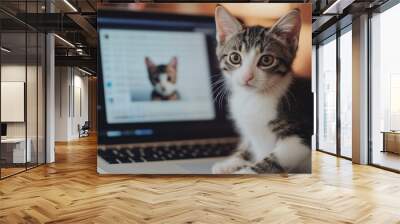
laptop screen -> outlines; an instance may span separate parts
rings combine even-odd
[[[193,30],[187,31],[128,29],[103,28],[99,32],[103,71],[103,80],[107,123],[111,124],[122,123],[136,123],[159,122],[213,120],[215,115],[211,85],[208,53],[205,33]]]
[[[231,137],[236,135],[232,122],[227,116],[226,100],[222,97],[225,93],[221,82],[222,76],[219,69],[215,53],[216,46],[215,37],[215,25],[213,17],[128,11],[116,11],[99,10],[98,15],[99,64],[98,131],[98,142],[108,144],[187,139]]]

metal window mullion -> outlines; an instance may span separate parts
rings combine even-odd
[[[28,132],[27,126],[28,122],[27,117],[27,83],[28,77],[27,79],[28,67],[28,27],[26,23],[25,28],[25,86],[24,91],[25,91],[24,95],[25,95],[24,105],[25,109],[24,107],[25,128],[25,170],[27,170],[27,150],[28,146],[27,137],[27,130]],[[25,2],[25,21],[27,21],[27,0]]]
[[[47,42],[48,35],[47,37],[48,33],[46,31],[44,34],[44,57],[43,55],[44,61],[44,91],[45,89],[44,96],[44,123],[45,121],[44,128],[44,137],[43,135],[44,141],[44,163],[47,163],[47,119],[47,74],[48,76],[47,69],[47,46],[48,40]],[[45,11],[47,14],[47,5],[45,2]],[[43,72],[43,68],[42,71]],[[42,74],[43,77],[43,73]]]
[[[39,65],[39,34],[40,33],[36,32],[36,55],[37,59],[36,64],[36,114],[36,139],[36,166],[38,166],[39,162],[39,89],[38,81],[39,73],[38,67]],[[38,7],[39,1],[37,0],[36,3],[36,13],[39,13]]]
[[[341,62],[340,55],[340,39],[341,33],[339,27],[337,28],[336,37],[336,152],[337,156],[341,157],[341,104],[340,106],[341,100],[341,71],[341,65],[340,60]]]
[[[316,75],[315,73],[316,85],[316,123],[316,148],[318,151],[319,147],[319,45],[317,44],[315,50],[316,55],[314,56],[316,57],[315,60],[316,65],[315,69]]]
[[[367,104],[367,118],[368,120],[367,129],[368,134],[367,135],[368,147],[367,164],[373,164],[373,159],[372,138],[372,95],[371,97],[372,91],[372,66],[371,62],[372,50],[372,32],[371,25],[372,13],[370,10],[368,13],[367,28],[368,26],[367,37],[368,52],[367,55],[367,63],[368,67],[367,72],[367,81],[368,85]]]

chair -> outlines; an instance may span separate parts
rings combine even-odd
[[[81,127],[78,123],[78,128],[79,138],[84,137],[90,136],[89,135],[90,125],[89,121],[85,121],[85,122]]]

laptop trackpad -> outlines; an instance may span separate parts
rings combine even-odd
[[[178,166],[186,171],[185,173],[200,174],[212,174],[212,166],[217,162],[223,160],[223,158],[221,159],[222,158],[213,159],[208,159],[200,161],[193,160],[192,162],[188,163],[183,163],[178,165]]]

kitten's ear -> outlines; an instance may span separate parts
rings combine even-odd
[[[301,22],[300,11],[297,9],[291,11],[286,15],[278,20],[271,29],[271,32],[275,33],[277,35],[289,44],[291,44],[296,50],[298,44],[300,31],[301,27]]]
[[[152,68],[150,67],[155,67],[156,66],[151,60],[149,57],[145,57],[145,62],[147,66],[147,67]]]
[[[177,61],[178,63],[177,58],[178,57],[173,57],[169,63],[169,65],[173,67],[175,70],[177,66]]]
[[[223,7],[221,6],[217,6],[215,12],[215,18],[217,34],[217,42],[222,43],[232,35],[237,34],[240,30],[244,29],[243,28],[240,22],[233,16]]]

